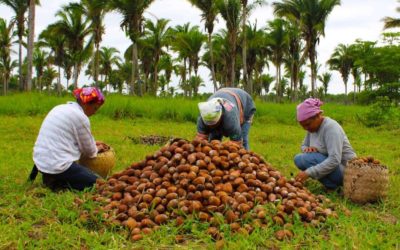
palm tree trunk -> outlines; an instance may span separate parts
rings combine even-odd
[[[6,96],[7,94],[7,85],[8,85],[7,81],[7,77],[5,76],[4,76],[3,87],[3,95]]]
[[[73,79],[74,88],[78,88],[78,63],[75,63],[73,77],[74,81]]]
[[[311,47],[313,48],[310,48],[310,52],[309,56],[311,71],[311,86],[312,88],[311,93],[312,97],[315,97],[315,90],[316,76],[315,59],[316,59],[315,52],[315,47]]]
[[[95,86],[98,87],[98,81],[99,65],[99,45],[97,42],[95,45],[95,52],[93,66],[93,70]]]
[[[58,95],[61,95],[61,68],[62,67],[58,66],[58,71],[57,86],[57,91]]]
[[[215,70],[214,65],[213,45],[212,44],[212,36],[211,31],[208,35],[208,40],[210,51],[211,71],[213,83],[214,88],[214,92],[216,92],[218,88],[216,80]]]
[[[21,91],[24,91],[24,85],[22,73],[22,37],[19,37],[19,60],[18,64],[19,70],[19,86]]]
[[[246,6],[243,6],[243,10],[242,27],[243,37],[242,50],[243,68],[243,77],[244,85],[250,95],[252,94],[252,90],[251,86],[248,85],[247,72],[247,46],[246,27],[246,21],[247,17]]]
[[[29,8],[28,29],[28,39],[27,60],[28,65],[27,72],[27,80],[26,85],[27,91],[31,91],[32,85],[32,73],[33,55],[34,43],[35,23],[35,0],[29,0]]]
[[[136,76],[138,62],[137,49],[137,44],[134,42],[132,46],[132,70],[131,83],[130,94],[133,95],[135,94],[135,90]]]
[[[39,76],[38,78],[39,92],[43,91],[42,90],[42,76]]]

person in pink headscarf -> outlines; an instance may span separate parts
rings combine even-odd
[[[82,156],[89,158],[93,158],[104,149],[105,144],[100,142],[96,142],[91,132],[89,117],[95,114],[105,101],[104,97],[100,90],[94,87],[87,87],[74,90],[73,94],[77,102],[70,102],[56,106],[48,113],[42,124],[36,141],[33,150],[33,156],[34,166],[29,177],[30,182],[34,180],[39,171],[43,177],[43,184],[54,190],[68,188],[80,190],[93,186],[98,176],[87,168],[76,163]]]
[[[294,159],[294,163],[301,171],[294,177],[298,181],[303,182],[310,177],[319,180],[327,190],[332,190],[342,185],[344,169],[348,160],[355,159],[356,155],[342,127],[334,120],[328,117],[323,116],[323,112],[320,108],[323,102],[318,99],[309,98],[297,106],[297,119],[300,124],[307,132],[306,136],[301,147],[302,153],[296,155]]]

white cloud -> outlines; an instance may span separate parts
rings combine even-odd
[[[325,31],[325,37],[322,38],[318,47],[318,62],[324,64],[339,43],[349,44],[359,38],[363,40],[370,40],[374,41],[378,40],[381,33],[383,24],[382,20],[385,16],[398,17],[399,15],[395,8],[399,6],[397,0],[342,0],[341,5],[335,8],[327,20]],[[182,0],[156,0],[149,8],[144,15],[148,18],[163,18],[170,19],[170,26],[181,25],[189,22],[193,25],[199,25],[203,31],[205,26],[201,21],[200,11],[193,7],[188,1]],[[121,16],[117,13],[111,13],[106,15],[106,33],[103,38],[102,46],[110,46],[115,47],[120,51],[122,55],[131,42],[120,28]],[[36,18],[36,34],[38,34],[49,24],[56,20],[55,14],[62,6],[73,1],[63,0],[41,0],[41,6],[37,7]],[[257,21],[259,27],[264,27],[267,21],[273,19],[271,1],[268,1],[268,5],[255,10],[250,17],[251,22]],[[343,82],[338,74],[334,72],[333,80],[329,89],[329,93],[343,93],[344,89]],[[213,85],[209,79],[209,71],[203,68],[199,70],[201,75],[206,82],[207,88],[201,88],[202,91],[210,91]],[[3,5],[0,5],[0,16],[9,20],[14,15],[11,10]],[[215,25],[215,32],[224,27],[224,22],[220,17],[219,20]],[[83,73],[79,76],[82,83],[89,81]],[[353,86],[349,84],[349,90]]]

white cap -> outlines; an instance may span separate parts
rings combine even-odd
[[[201,117],[203,121],[206,125],[215,125],[219,121],[222,114],[222,108],[221,103],[222,99],[220,98],[212,98],[206,102],[202,102],[198,104],[198,105],[200,112]]]

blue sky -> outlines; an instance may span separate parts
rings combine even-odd
[[[341,5],[336,7],[330,15],[326,24],[325,35],[321,40],[317,49],[318,53],[318,61],[323,65],[319,72],[326,71],[324,65],[336,46],[340,43],[348,44],[352,43],[357,39],[375,41],[379,40],[383,25],[382,19],[386,16],[396,17],[400,17],[400,13],[396,12],[396,8],[400,6],[400,3],[395,0],[342,0]],[[195,25],[199,25],[203,30],[203,23],[201,23],[200,12],[187,1],[183,0],[156,0],[150,7],[144,16],[151,18],[163,18],[170,19],[170,25],[173,26],[189,22]],[[111,13],[106,16],[106,33],[103,39],[102,46],[111,46],[117,48],[122,54],[130,44],[130,40],[126,37],[124,33],[120,28],[121,17],[116,13]],[[36,20],[36,34],[39,34],[48,24],[52,23],[56,20],[54,16],[61,6],[74,1],[62,0],[41,0],[41,6],[37,7]],[[250,19],[253,23],[256,19],[259,27],[264,27],[267,21],[273,19],[271,3],[251,13]],[[333,77],[328,90],[329,93],[344,93],[344,85],[338,73],[333,72]],[[212,83],[208,78],[209,71],[202,67],[199,72],[208,87],[199,89],[203,92],[208,92],[212,90]],[[4,6],[0,6],[0,16],[9,20],[13,15],[12,11],[8,8]],[[216,24],[215,31],[225,27],[224,21],[220,18]],[[82,84],[88,81],[82,72],[79,79]],[[349,81],[349,90],[352,90],[352,78]],[[274,70],[271,66],[270,73],[274,76]],[[173,84],[177,83],[178,79],[174,77]],[[17,58],[16,53],[13,57]],[[266,1],[270,3],[273,1]]]

